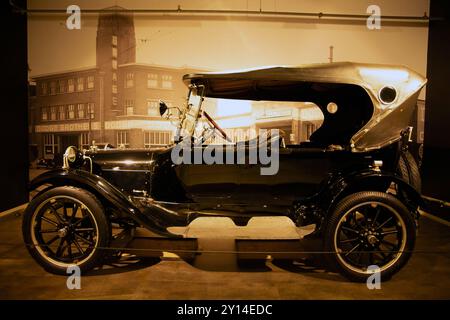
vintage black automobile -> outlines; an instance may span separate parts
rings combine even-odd
[[[253,216],[287,216],[298,226],[315,224],[315,231],[309,236],[321,239],[324,255],[330,267],[354,281],[366,281],[373,265],[380,269],[382,278],[387,279],[403,267],[410,257],[415,243],[419,208],[421,204],[420,178],[417,166],[407,148],[412,128],[408,127],[421,89],[427,80],[407,67],[352,63],[331,63],[288,67],[271,67],[232,72],[187,74],[183,79],[189,89],[186,106],[178,109],[176,139],[172,145],[158,149],[81,151],[72,146],[66,150],[63,167],[40,175],[31,182],[31,188],[40,190],[28,205],[23,218],[23,236],[28,249],[35,260],[51,273],[65,273],[68,266],[76,263],[83,272],[101,264],[111,251],[112,225],[127,230],[143,227],[163,237],[181,237],[167,230],[170,226],[185,226],[200,216],[229,216],[237,225],[244,225]],[[244,160],[237,164],[173,162],[172,151],[183,143],[195,141],[186,157],[192,159],[195,151],[206,151],[206,142],[213,131],[226,140],[228,136],[202,108],[202,102],[206,97],[232,99],[312,102],[320,108],[324,117],[323,125],[312,134],[309,141],[294,145],[287,145],[282,134],[269,136],[270,146],[278,146],[279,168],[275,175],[263,175],[260,170],[268,165],[251,163],[247,155],[265,139],[256,138],[240,144],[224,144],[236,159],[239,147],[246,151]],[[168,117],[173,112],[161,101],[160,114]],[[198,131],[200,122],[210,124]]]

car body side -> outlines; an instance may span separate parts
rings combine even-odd
[[[89,190],[99,198],[105,206],[112,209],[118,219],[126,219],[165,236],[174,236],[165,229],[171,226],[185,226],[199,216],[227,216],[237,221],[255,216],[274,215],[289,216],[296,224],[317,223],[320,230],[320,224],[337,201],[349,193],[367,189],[385,191],[393,183],[401,187],[411,204],[411,209],[415,211],[421,200],[419,192],[395,173],[399,142],[387,148],[363,153],[355,153],[343,150],[330,151],[318,148],[300,148],[289,146],[280,149],[280,168],[277,174],[270,176],[259,175],[260,165],[238,164],[222,164],[204,165],[186,164],[174,165],[170,158],[172,147],[149,150],[112,150],[87,153],[93,162],[92,174],[86,168],[70,169],[55,169],[35,178],[30,184],[32,190],[44,185],[57,186],[71,185]],[[303,206],[307,212],[305,222],[300,219],[301,212],[295,210]],[[373,167],[374,161],[382,161],[384,165],[381,169]]]

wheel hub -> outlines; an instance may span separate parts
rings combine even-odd
[[[359,238],[361,243],[368,247],[374,246],[380,242],[380,239],[378,238],[379,234],[372,228],[362,228],[359,233]]]
[[[64,227],[58,230],[58,235],[61,239],[62,238],[66,237],[68,233],[68,228],[66,227],[68,226]]]
[[[375,235],[371,234],[367,237],[367,239],[368,243],[372,245],[375,245],[378,241],[377,237]]]

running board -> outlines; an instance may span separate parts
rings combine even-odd
[[[158,258],[164,256],[164,252],[174,253],[182,259],[187,260],[193,260],[197,254],[198,246],[197,238],[169,238],[159,237],[146,230],[141,230],[137,229],[133,238],[121,252],[132,254],[141,257],[153,257]]]

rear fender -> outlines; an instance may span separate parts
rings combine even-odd
[[[332,208],[336,206],[338,202],[346,196],[361,191],[375,191],[386,192],[390,185],[393,183],[398,187],[397,193],[395,196],[401,200],[412,212],[416,213],[418,207],[424,205],[421,195],[407,182],[401,178],[390,173],[382,172],[376,172],[372,170],[366,170],[368,171],[358,172],[348,176],[342,176],[329,183],[325,197],[329,205],[326,211],[331,212]]]

